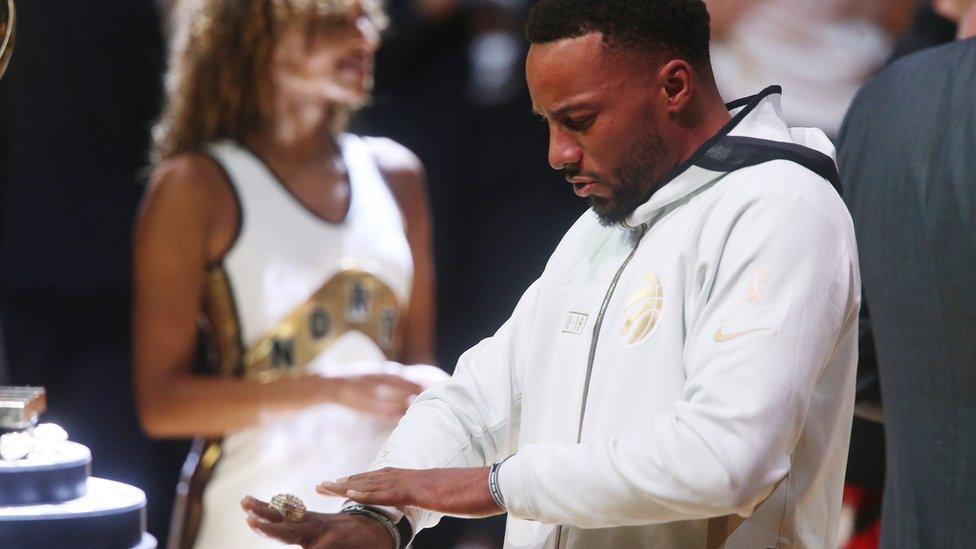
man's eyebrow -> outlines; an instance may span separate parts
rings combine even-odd
[[[552,116],[556,118],[563,118],[576,111],[587,110],[594,108],[590,105],[582,103],[575,103],[573,104],[567,105],[558,109],[552,112]]]
[[[574,103],[560,108],[552,112],[552,118],[562,118],[575,111],[593,108],[589,105],[580,103]],[[540,112],[533,106],[531,109],[533,115],[545,118],[549,118]]]

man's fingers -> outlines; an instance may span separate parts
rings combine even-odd
[[[329,496],[351,497],[347,493],[351,490],[362,493],[374,493],[395,491],[405,479],[403,469],[387,469],[375,471],[369,471],[336,480],[326,480],[314,488],[316,492]]]
[[[324,495],[337,496],[345,497],[360,503],[375,504],[392,504],[397,498],[395,492],[391,490],[369,491],[351,489],[347,489],[341,485],[337,485],[332,483],[323,483],[316,487],[317,492]]]
[[[328,482],[323,482],[316,487],[316,492],[323,495],[341,497],[347,497],[346,494],[347,490],[343,484],[339,484]]]
[[[299,523],[275,522],[269,521],[250,511],[247,518],[248,525],[255,531],[268,537],[274,538],[287,544],[301,544],[302,540],[302,525]]]
[[[395,506],[406,505],[411,504],[401,494],[398,490],[385,490],[374,492],[365,492],[354,490],[350,490],[346,493],[346,497],[359,503],[367,504]]]
[[[241,502],[242,508],[250,514],[252,514],[271,522],[281,522],[283,519],[282,515],[276,510],[272,508],[266,503],[249,496],[246,496]]]
[[[402,471],[393,469],[383,469],[356,475],[336,481],[325,481],[316,488],[317,492],[322,494],[346,497],[360,503],[386,505],[394,505],[409,504],[401,485],[405,479]]]
[[[324,481],[316,487],[316,491],[321,494],[334,496],[349,497],[347,493],[351,490],[362,492],[374,492],[379,491],[396,484],[396,478],[381,470],[358,474],[350,477],[333,481]]]
[[[376,482],[366,479],[360,479],[358,480],[348,479],[343,482],[334,481],[325,481],[316,487],[317,493],[325,495],[344,497],[348,497],[347,492],[354,489],[361,491],[368,490],[370,486],[374,486]]]

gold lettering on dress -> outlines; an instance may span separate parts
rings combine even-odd
[[[272,364],[277,368],[287,368],[294,365],[294,340],[281,339],[275,338],[272,345]]]
[[[379,343],[383,346],[391,345],[395,338],[395,332],[398,316],[397,310],[389,309],[384,309],[380,315]]]
[[[306,366],[317,358],[345,333],[351,330],[359,331],[371,339],[389,359],[396,360],[401,343],[400,322],[403,309],[392,290],[374,274],[360,268],[352,267],[341,271],[273,327],[250,348],[243,358],[245,378],[266,382],[286,376],[299,376]]]
[[[371,296],[370,292],[357,280],[353,285],[349,298],[349,303],[346,314],[347,321],[355,323],[365,322],[369,318]]]
[[[331,320],[327,311],[321,307],[316,307],[310,316],[309,323],[310,331],[315,339],[321,339],[325,337],[329,334],[331,326]]]

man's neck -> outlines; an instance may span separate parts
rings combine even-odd
[[[676,167],[682,164],[692,157],[707,141],[716,135],[731,121],[732,117],[717,91],[713,91],[700,99],[700,104],[689,113],[688,120],[681,126],[685,129],[679,156],[673,165]]]

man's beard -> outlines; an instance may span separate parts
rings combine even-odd
[[[651,129],[643,138],[634,142],[629,150],[623,154],[621,164],[614,172],[614,181],[603,181],[611,191],[611,198],[590,197],[590,203],[603,226],[612,226],[625,220],[641,205],[646,202],[657,187],[657,182],[654,175],[658,167],[662,165],[667,156],[666,149],[660,137]]]

